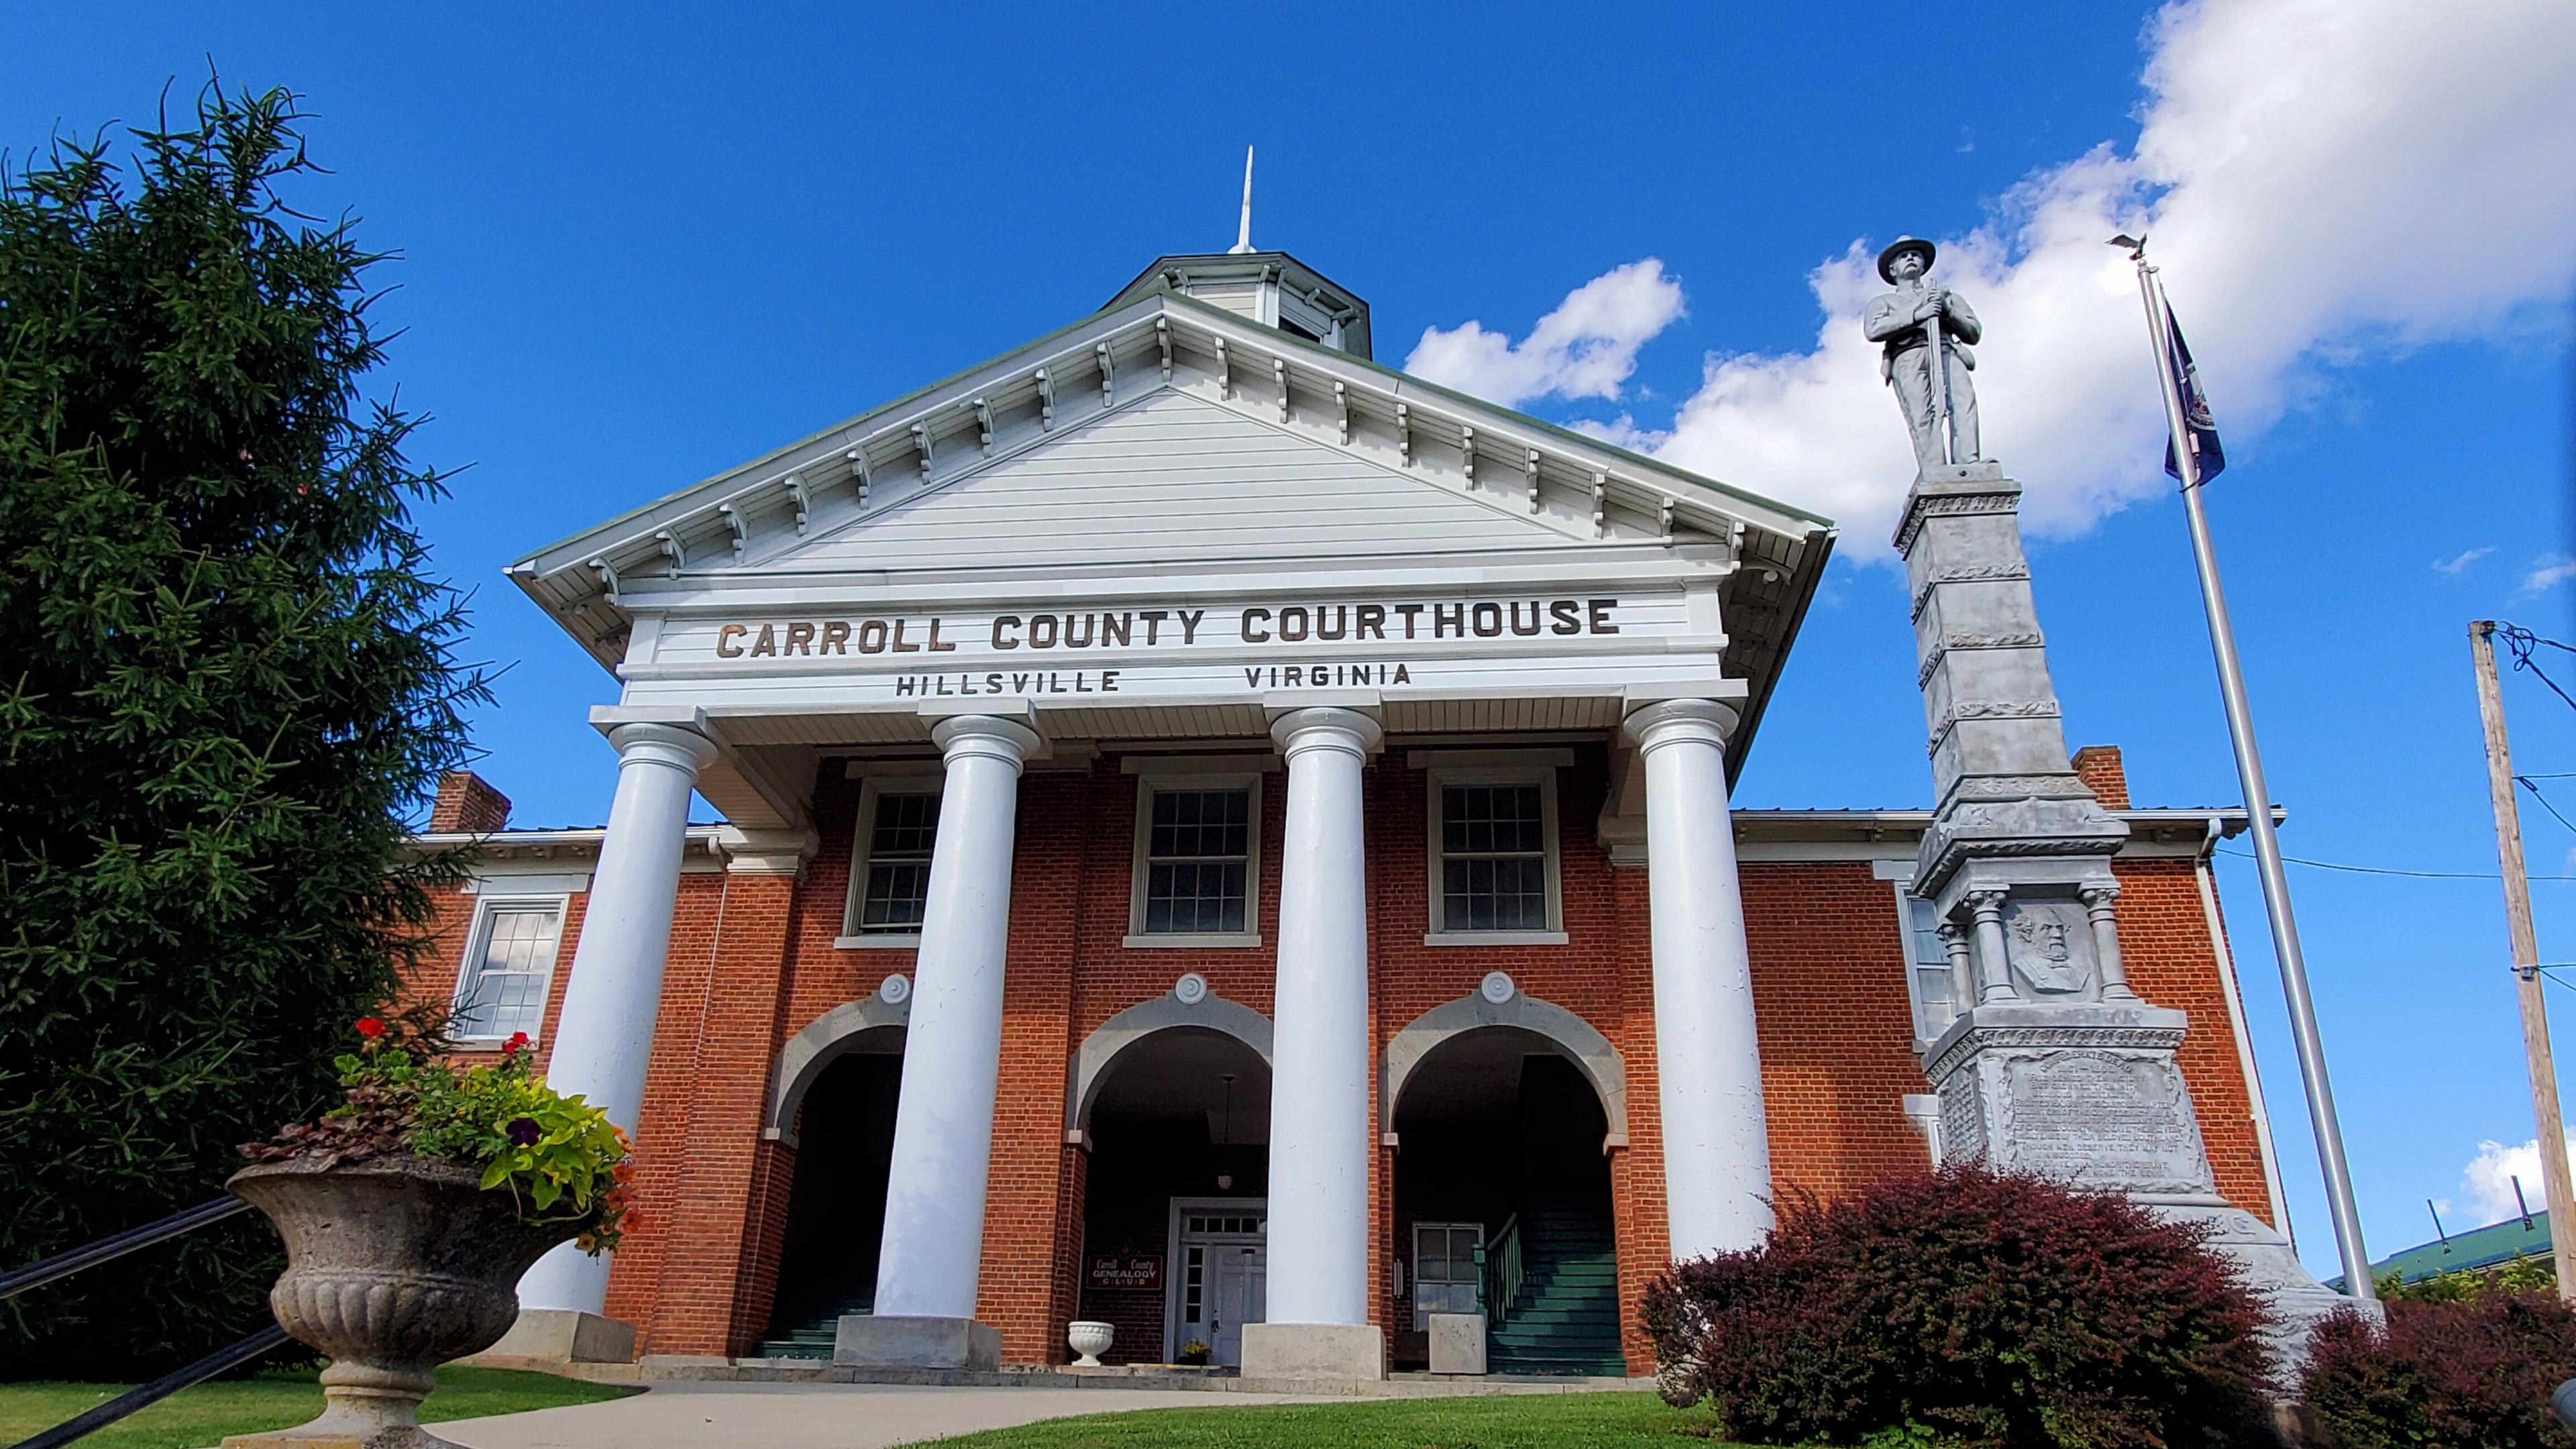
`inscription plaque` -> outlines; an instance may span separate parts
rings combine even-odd
[[[2082,1051],[2059,1051],[2004,1060],[2000,1094],[2000,1155],[2010,1165],[2092,1185],[2159,1191],[2206,1190],[2213,1185],[2179,1071],[2170,1061]]]

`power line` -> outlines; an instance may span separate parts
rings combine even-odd
[[[2576,647],[2538,635],[2528,629],[2501,621],[2495,627],[2496,636],[2504,641],[2514,658],[2514,668],[2518,671],[2528,670],[2571,708],[2576,708],[2576,698],[2550,678],[2535,662],[2534,653],[2538,647],[2545,646],[2576,655]]]
[[[2572,822],[2552,805],[2533,782],[2534,776],[2515,776],[2515,781],[2531,794],[2534,799],[2550,816],[2572,832],[2576,832],[2576,822]]]
[[[2286,862],[2308,867],[2349,873],[2431,879],[2500,880],[2499,872],[2458,872],[2413,870],[2345,864],[2285,856],[2281,858]],[[2576,881],[2576,875],[2530,875],[2529,879],[2537,881]],[[2253,858],[2248,852],[2218,848],[2216,853],[2247,859]]]

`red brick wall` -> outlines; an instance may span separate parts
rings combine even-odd
[[[909,950],[838,950],[859,786],[828,761],[814,799],[821,846],[802,879],[684,875],[640,1126],[639,1218],[613,1270],[609,1311],[640,1326],[646,1353],[741,1353],[762,1335],[773,1293],[794,1153],[758,1139],[772,1066],[787,1038],[832,1007],[869,995],[886,973],[912,970]],[[1078,1044],[1112,1014],[1165,993],[1182,972],[1199,971],[1218,994],[1265,1013],[1271,1010],[1284,776],[1265,775],[1254,917],[1265,944],[1252,950],[1126,948],[1136,783],[1111,757],[1083,769],[1024,776],[979,1316],[1001,1328],[1008,1360],[1063,1361],[1063,1329],[1079,1305],[1088,1156],[1064,1142],[1064,1101]],[[1606,780],[1606,749],[1584,744],[1558,780],[1564,915],[1569,946],[1427,947],[1426,777],[1391,750],[1366,773],[1373,1029],[1378,1048],[1422,1012],[1470,993],[1486,970],[1508,970],[1525,992],[1581,1014],[1625,1055],[1629,1144],[1609,1155],[1623,1297],[1630,1303],[1666,1261],[1667,1230],[1657,1106],[1646,873],[1611,869],[1593,831]],[[1926,1087],[1911,1052],[1904,949],[1892,888],[1861,862],[1747,863],[1742,874],[1777,1188],[1829,1197],[1925,1161],[1899,1100]],[[2132,982],[2145,997],[2190,1011],[2194,1028],[2181,1054],[2223,1192],[2261,1217],[2270,1214],[2236,1050],[2190,861],[2122,862],[2119,918]],[[1392,1331],[1406,1315],[1388,1293],[1387,1262],[1400,1254],[1390,1190],[1395,1149],[1380,1147],[1371,1164],[1371,1315]],[[441,903],[440,961],[416,972],[409,989],[442,999],[450,991],[473,898],[459,894]],[[540,1045],[550,1038],[584,904],[573,899]],[[1652,1354],[1632,1323],[1626,1340],[1631,1368],[1649,1371]],[[1382,1121],[1371,1073],[1371,1126]]]
[[[1914,1054],[1903,939],[1893,886],[1873,877],[1868,862],[1754,863],[1741,867],[1776,1193],[1782,1197],[1805,1192],[1828,1200],[1893,1173],[1924,1169],[1929,1161],[1925,1145],[1902,1112],[1902,1096],[1929,1090]]]
[[[2116,862],[2113,873],[2122,890],[2115,909],[2123,963],[2133,989],[2155,1005],[2187,1011],[2190,1030],[2177,1056],[2191,1094],[2219,1191],[2231,1202],[2269,1223],[2273,1215],[2248,1089],[2193,863],[2186,858]]]

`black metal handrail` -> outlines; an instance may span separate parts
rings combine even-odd
[[[287,1332],[273,1323],[240,1341],[19,1442],[11,1449],[57,1449],[184,1389],[253,1360],[289,1341]]]
[[[182,1211],[155,1222],[130,1229],[0,1275],[0,1300],[140,1249],[246,1211],[251,1205],[245,1200],[228,1195]]]
[[[17,1443],[10,1449],[56,1449],[195,1384],[252,1361],[290,1341],[288,1333],[272,1322],[241,1340]],[[0,1275],[0,1300],[162,1241],[229,1218],[251,1207],[247,1201],[229,1195]]]

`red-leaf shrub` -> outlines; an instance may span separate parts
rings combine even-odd
[[[2567,1449],[2576,1439],[2554,1425],[2546,1403],[2556,1384],[2576,1375],[2576,1313],[2548,1291],[2496,1291],[2460,1301],[2388,1301],[2385,1334],[2350,1309],[2327,1319],[2313,1335],[2302,1387],[2304,1399],[2327,1444],[2337,1449],[2438,1446],[2450,1449]]]
[[[2259,1419],[2268,1386],[2260,1307],[2225,1262],[2204,1248],[2200,1228],[2163,1221],[2118,1195],[2078,1192],[2044,1179],[1955,1164],[1930,1174],[1892,1180],[1828,1205],[1809,1198],[1785,1204],[1764,1247],[1679,1264],[1647,1289],[1641,1310],[1656,1343],[1666,1397],[1679,1404],[1708,1400],[1729,1435],[1769,1442],[1896,1442],[1936,1437],[1993,1445],[2101,1449],[2196,1444],[2220,1437],[2260,1443]]]

